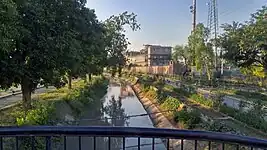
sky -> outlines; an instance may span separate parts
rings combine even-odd
[[[141,30],[134,32],[130,30],[126,30],[126,34],[131,44],[128,49],[136,51],[139,50],[143,47],[143,44],[154,44],[161,45],[174,46],[178,44],[186,44],[188,35],[190,34],[192,26],[192,15],[189,8],[192,4],[192,0],[87,0],[87,7],[95,10],[96,14],[99,20],[104,20],[108,18],[112,15],[117,15],[125,11],[132,12],[136,14],[138,23],[141,24]],[[219,25],[225,23],[230,23],[233,21],[240,21],[242,22],[249,19],[251,13],[253,13],[264,5],[267,5],[267,0],[218,0],[218,5]],[[208,8],[206,4],[208,0],[197,0],[197,23],[202,23],[207,24],[208,16]]]

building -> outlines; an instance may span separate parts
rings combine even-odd
[[[126,56],[127,61],[127,65],[131,64],[137,66],[147,66],[147,63],[146,54],[142,51],[137,52],[139,51],[130,51],[132,52],[128,52]]]
[[[137,66],[166,66],[170,64],[171,58],[172,47],[167,46],[151,45],[144,45],[144,49],[141,50],[137,52],[138,51],[134,51],[128,52],[126,57],[128,61],[128,64],[133,64]]]
[[[144,45],[145,48],[147,52],[148,66],[164,66],[169,65],[170,61],[171,61],[172,51],[172,47],[168,46],[152,45]]]

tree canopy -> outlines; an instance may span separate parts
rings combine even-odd
[[[198,24],[196,27],[196,28],[191,34],[188,39],[189,55],[190,60],[192,65],[196,66],[197,70],[198,70],[202,73],[204,70],[204,68],[210,81],[212,74],[212,70],[214,67],[214,54],[212,46],[212,44],[208,42],[208,38],[209,30],[206,28],[205,28],[203,24]]]
[[[259,70],[259,68],[263,68],[266,73],[267,65],[267,52],[266,54],[267,46],[267,22],[265,17],[267,9],[265,5],[255,13],[251,15],[250,20],[243,23],[235,22],[231,24],[225,24],[222,26],[224,33],[220,36],[219,40],[220,46],[225,51],[224,58],[227,60],[240,67],[255,70]]]
[[[189,49],[187,45],[177,45],[173,48],[172,59],[175,61],[183,60],[185,63],[186,64],[188,63],[189,59]]]
[[[136,15],[125,12],[117,16],[112,16],[104,22],[99,21],[93,9],[85,8],[86,0],[60,0],[56,1],[52,0],[19,0],[15,1],[11,0],[2,0],[0,3],[0,18],[1,24],[0,29],[1,33],[0,38],[0,88],[6,89],[14,85],[22,85],[23,101],[26,107],[31,106],[31,94],[36,88],[38,84],[51,85],[58,87],[64,85],[67,81],[71,84],[72,77],[84,77],[88,74],[97,74],[102,73],[103,68],[107,66],[116,68],[126,63],[122,55],[126,50],[129,43],[124,33],[125,31],[124,26],[129,25],[135,31],[140,28],[136,20]]]

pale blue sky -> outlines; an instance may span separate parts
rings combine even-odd
[[[132,44],[129,47],[130,50],[139,50],[143,44],[153,44],[168,45],[173,46],[177,44],[183,44],[187,42],[187,38],[191,30],[192,24],[191,26],[192,19],[189,7],[192,3],[192,0],[88,0],[87,7],[95,9],[97,15],[100,20],[104,20],[112,15],[116,15],[125,11],[132,12],[138,15],[138,21],[141,25],[141,30],[136,32],[127,31],[127,35],[129,39]],[[235,20],[236,21],[241,21],[248,20],[250,14],[254,12],[262,6],[267,4],[267,0],[218,0],[219,18],[219,24],[226,23],[230,23]],[[197,22],[207,23],[207,12],[208,10],[206,4],[207,0],[197,0]]]

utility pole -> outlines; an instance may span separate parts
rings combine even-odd
[[[196,27],[196,0],[193,0],[193,3],[191,7],[190,5],[190,11],[192,14],[192,31],[194,31]]]

